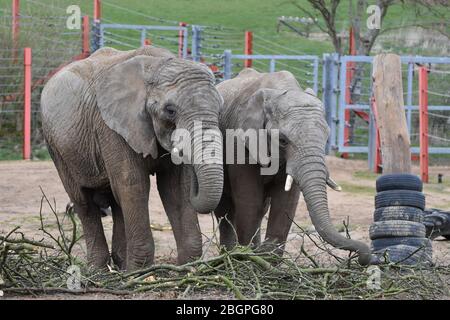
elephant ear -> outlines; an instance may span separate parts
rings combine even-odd
[[[246,105],[244,110],[240,110],[240,114],[238,116],[238,122],[236,127],[244,130],[253,129],[257,130],[265,128],[266,121],[273,115],[277,102],[276,98],[285,93],[285,90],[263,88],[258,90],[251,96]],[[264,154],[257,154],[258,151],[253,148],[249,148],[248,143],[246,139],[245,143],[250,154],[253,159],[263,159],[268,156]]]
[[[123,137],[136,153],[142,153],[145,158],[150,154],[153,158],[157,158],[158,154],[158,150],[157,141],[150,115],[146,111],[147,89],[146,81],[146,75],[150,74],[148,70],[159,63],[162,59],[146,56],[138,56],[115,65],[102,73],[100,78],[96,81],[95,86],[98,107],[101,115],[107,126]]]

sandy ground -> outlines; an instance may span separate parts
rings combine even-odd
[[[52,161],[6,161],[0,163],[0,235],[18,226],[29,237],[39,238],[43,236],[39,229],[40,225],[39,214],[41,199],[40,186],[51,201],[55,201],[58,212],[63,212],[68,201],[68,197],[64,190]],[[342,229],[343,221],[348,218],[350,223],[350,234],[353,239],[359,239],[369,244],[368,229],[372,221],[374,206],[375,183],[376,175],[369,173],[366,161],[340,159],[328,156],[327,161],[332,177],[343,186],[343,192],[329,191],[329,205],[333,222],[338,229]],[[156,262],[176,262],[176,248],[173,235],[169,228],[168,220],[164,212],[156,187],[153,176],[150,198],[150,218],[152,224],[163,230],[153,230],[156,250],[155,255]],[[426,186],[424,191],[427,198],[427,207],[439,208],[445,210],[450,210],[450,167],[430,167],[430,175],[432,182]],[[434,261],[438,264],[450,264],[449,252],[450,242],[439,239],[433,242]],[[304,202],[300,200],[295,219],[297,225],[306,230],[313,230]],[[208,246],[208,238],[212,238],[214,221],[210,215],[199,215],[199,221],[205,240],[205,251]],[[299,235],[299,229],[293,225],[287,246],[288,253],[297,256],[302,239]],[[51,212],[47,206],[43,205],[43,212],[46,219],[46,226],[51,230],[55,227]],[[111,240],[112,220],[109,216],[103,219],[104,226],[107,234],[107,238]],[[444,173],[444,184],[435,184],[438,173]],[[309,244],[311,251],[319,251]],[[418,168],[414,166],[414,171],[418,174]],[[265,231],[265,222],[261,230]]]

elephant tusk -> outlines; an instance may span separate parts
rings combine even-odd
[[[171,152],[173,154],[178,155],[179,153],[179,152],[178,148],[174,147]]]
[[[291,188],[293,181],[293,177],[291,175],[287,175],[285,186],[285,191],[290,191],[291,189]]]
[[[329,177],[327,179],[327,185],[334,190],[339,192],[342,191],[342,187],[337,184],[334,180]]]

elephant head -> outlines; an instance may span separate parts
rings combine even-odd
[[[107,126],[122,136],[133,150],[144,157],[150,156],[155,159],[162,156],[158,151],[159,145],[169,153],[173,148],[171,137],[176,129],[186,129],[194,140],[194,123],[202,123],[202,129],[197,131],[196,135],[202,135],[205,130],[218,130],[218,114],[222,99],[214,86],[214,77],[207,67],[197,63],[172,57],[159,57],[144,55],[140,55],[116,64],[100,73],[94,81],[94,85],[98,108],[103,119]],[[221,162],[191,161],[192,165],[191,186],[191,203],[197,212],[211,212],[217,205],[221,196],[223,184],[223,167]],[[208,148],[215,150],[220,155],[222,151],[222,142],[220,138],[208,144]],[[192,159],[202,159],[204,145],[193,150]]]
[[[263,88],[258,90],[249,98],[246,106],[247,112],[241,116],[241,127],[245,130],[249,128],[260,129],[277,129],[279,133],[279,154],[281,167],[287,175],[285,190],[289,191],[292,183],[297,183],[302,191],[312,221],[316,229],[322,238],[335,247],[346,250],[356,251],[359,255],[359,263],[368,264],[370,260],[370,252],[368,246],[361,242],[349,239],[339,234],[332,225],[330,218],[327,197],[327,184],[333,187],[325,162],[325,146],[330,132],[324,116],[324,109],[320,100],[309,90],[294,89],[284,90]]]

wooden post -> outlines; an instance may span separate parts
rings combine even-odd
[[[382,164],[381,147],[380,134],[378,126],[376,122],[376,120],[378,116],[378,112],[376,102],[374,97],[372,97],[371,100],[371,107],[375,120],[375,142],[374,163],[374,173],[382,173]]]
[[[244,54],[247,55],[252,55],[253,51],[252,48],[252,42],[253,36],[251,31],[245,31],[245,41]],[[251,68],[252,66],[252,59],[245,59],[244,62],[244,67],[247,68]]]
[[[32,63],[32,53],[31,48],[24,48],[24,114],[23,121],[24,119],[23,132],[23,159],[28,161],[31,157],[31,89],[32,75],[31,71]]]
[[[373,64],[373,92],[377,107],[377,123],[380,134],[383,169],[383,173],[411,173],[411,163],[410,140],[408,132],[405,112],[404,107],[402,82],[401,61],[399,56],[394,54],[381,54],[374,57]]]
[[[428,75],[426,67],[419,67],[419,98],[420,116],[419,120],[420,128],[420,170],[421,178],[424,183],[429,183],[428,164],[429,157],[428,150],[428,89]]]
[[[89,16],[83,16],[82,21],[82,54],[83,58],[87,58],[90,54],[90,42],[89,35],[90,29],[89,20]]]

